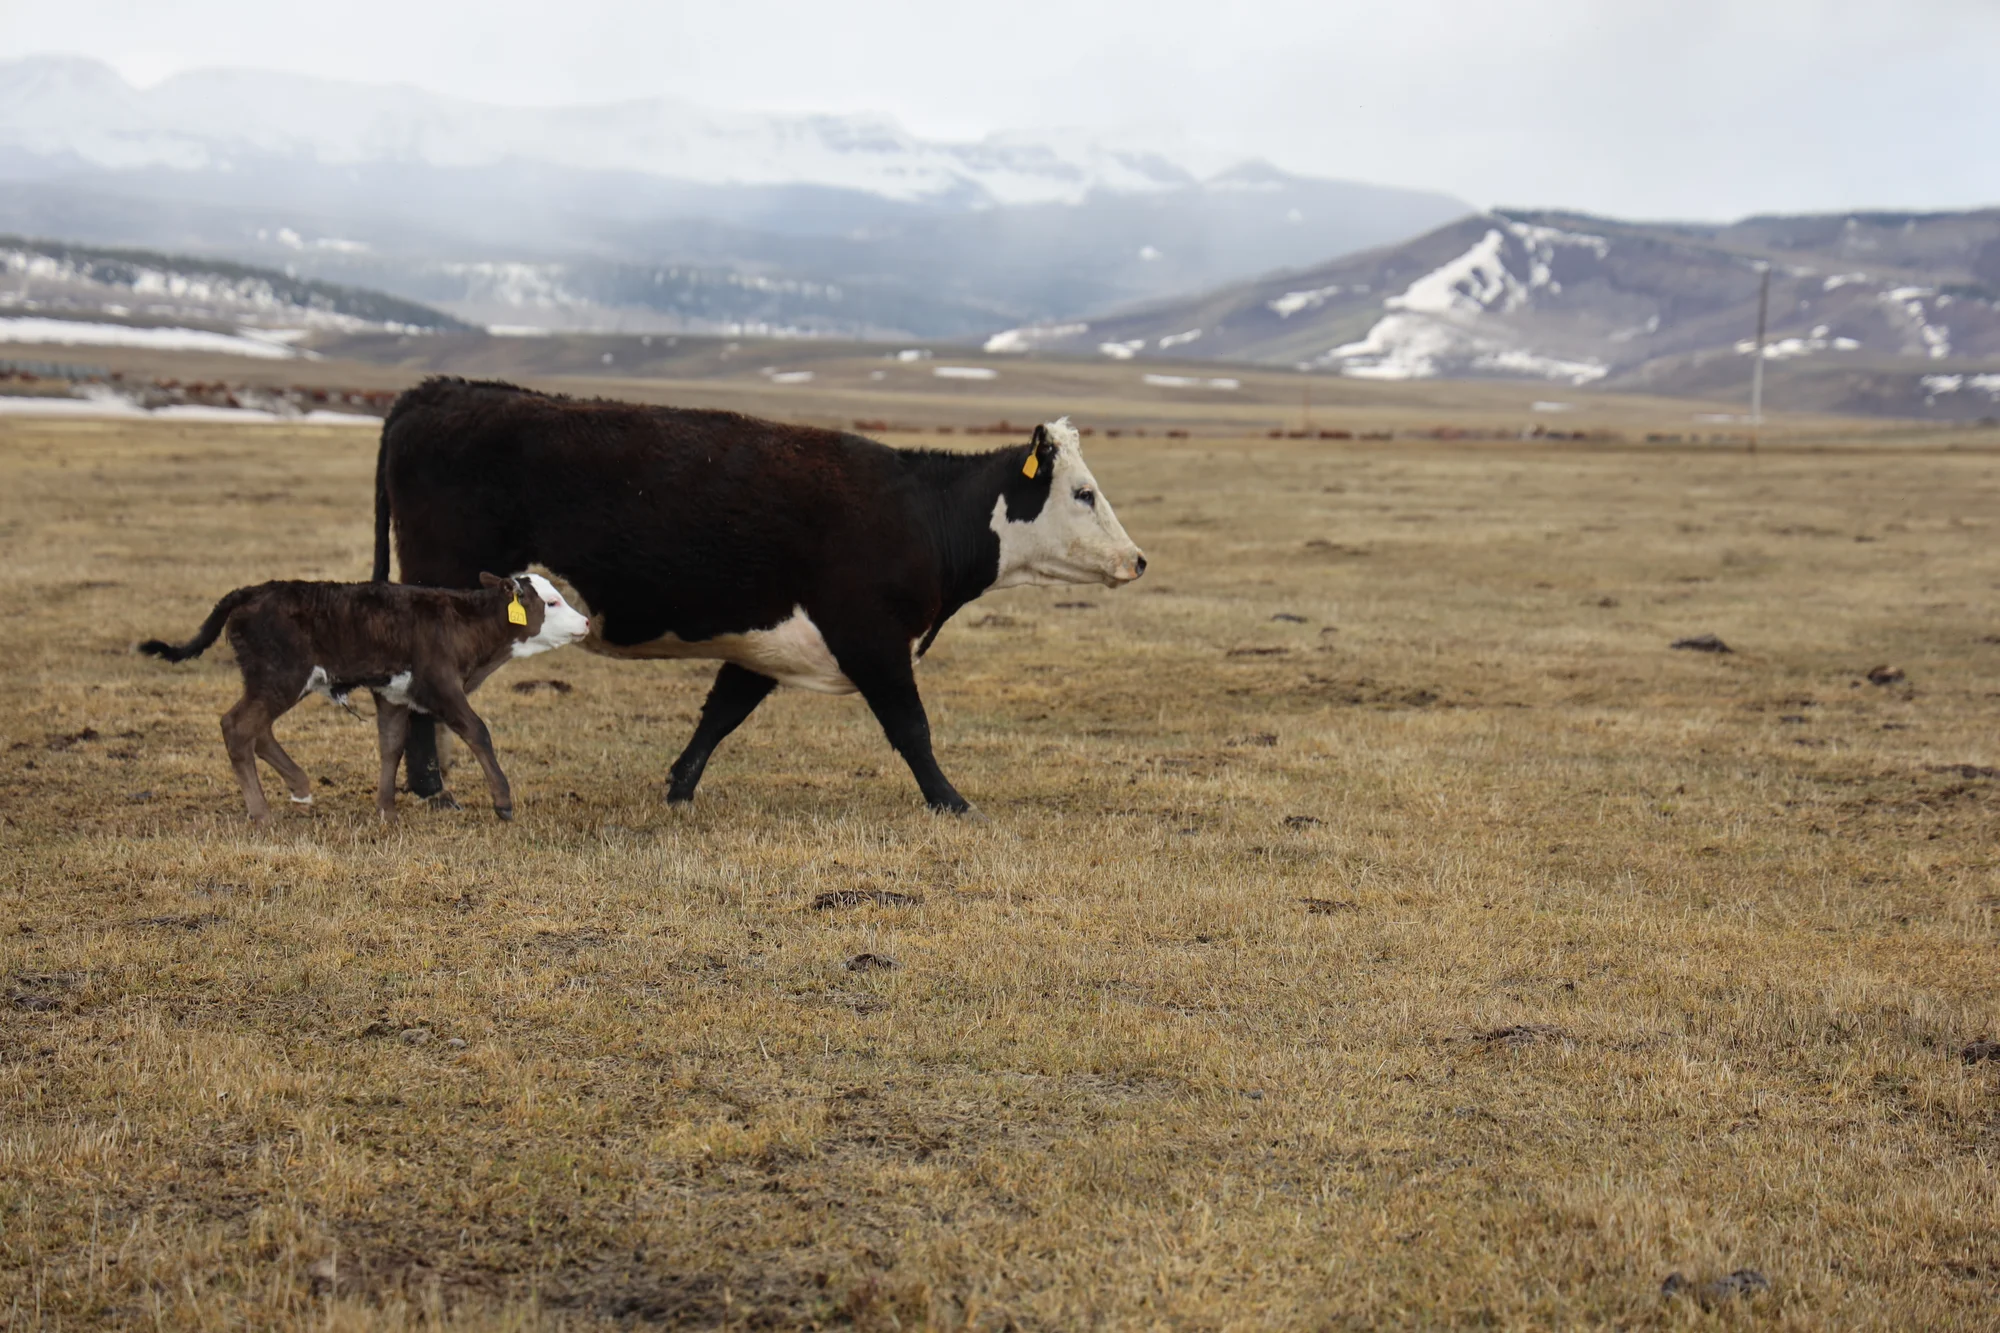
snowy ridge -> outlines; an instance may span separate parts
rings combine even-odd
[[[1557,298],[1563,290],[1552,269],[1558,246],[1585,251],[1601,262],[1610,252],[1609,239],[1497,217],[1469,249],[1412,281],[1402,292],[1381,301],[1386,314],[1361,339],[1334,347],[1307,365],[1336,368],[1346,376],[1375,379],[1421,379],[1456,373],[1519,375],[1584,384],[1608,375],[1608,365],[1595,358],[1546,354],[1522,345],[1519,336],[1496,318],[1533,308],[1538,291]],[[1338,286],[1287,295],[1267,304],[1283,318],[1339,292]]]
[[[883,117],[728,113],[667,99],[553,108],[500,107],[436,95],[413,88],[332,81],[250,70],[193,70],[145,90],[134,89],[107,66],[85,59],[40,57],[0,64],[0,145],[43,157],[70,156],[103,169],[223,170],[252,159],[283,159],[329,166],[392,162],[458,168],[525,162],[733,185],[816,185],[861,191],[895,200],[983,205],[1078,202],[1092,192],[1146,193],[1194,186],[1196,176],[1156,153],[1110,145],[1079,135],[996,135],[975,143],[927,143]]]

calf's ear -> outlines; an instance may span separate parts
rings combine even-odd
[[[493,588],[505,585],[509,580],[503,579],[489,572],[482,571],[479,576],[481,586],[487,588]]]

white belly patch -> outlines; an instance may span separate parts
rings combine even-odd
[[[408,707],[417,712],[424,713],[428,711],[413,703],[408,693],[413,672],[406,670],[394,675],[376,691],[388,702],[394,705]],[[324,667],[313,666],[299,697],[303,699],[308,694],[316,693],[344,706],[347,702],[347,696],[333,694],[331,678]]]
[[[413,674],[407,670],[396,674],[379,690],[380,696],[393,705],[410,707],[415,711],[422,712],[426,711],[413,704],[408,693]]]
[[[596,622],[583,645],[592,652],[614,657],[638,659],[705,659],[729,661],[786,685],[829,694],[854,693],[856,688],[843,673],[816,625],[799,605],[789,617],[771,628],[719,635],[698,641],[685,641],[671,634],[632,646],[609,645],[601,638]]]

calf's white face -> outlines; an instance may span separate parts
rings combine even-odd
[[[569,604],[549,580],[539,574],[528,574],[527,578],[535,594],[542,600],[544,608],[543,624],[536,635],[512,644],[512,657],[523,658],[580,641],[589,632],[589,622],[581,612]]]
[[[1049,491],[1038,513],[1022,520],[1009,519],[1006,495],[997,500],[990,524],[1001,541],[997,588],[1036,584],[1102,583],[1113,588],[1131,582],[1144,573],[1146,558],[1125,532],[1082,458],[1078,432],[1063,417],[1037,429],[1038,449],[1033,459],[1037,472],[1048,467]]]

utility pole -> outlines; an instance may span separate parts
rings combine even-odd
[[[1763,387],[1769,287],[1770,283],[1770,266],[1767,262],[1760,264],[1761,276],[1752,379],[1751,410],[1751,424],[1749,450],[1752,454],[1757,451],[1762,420]]]

